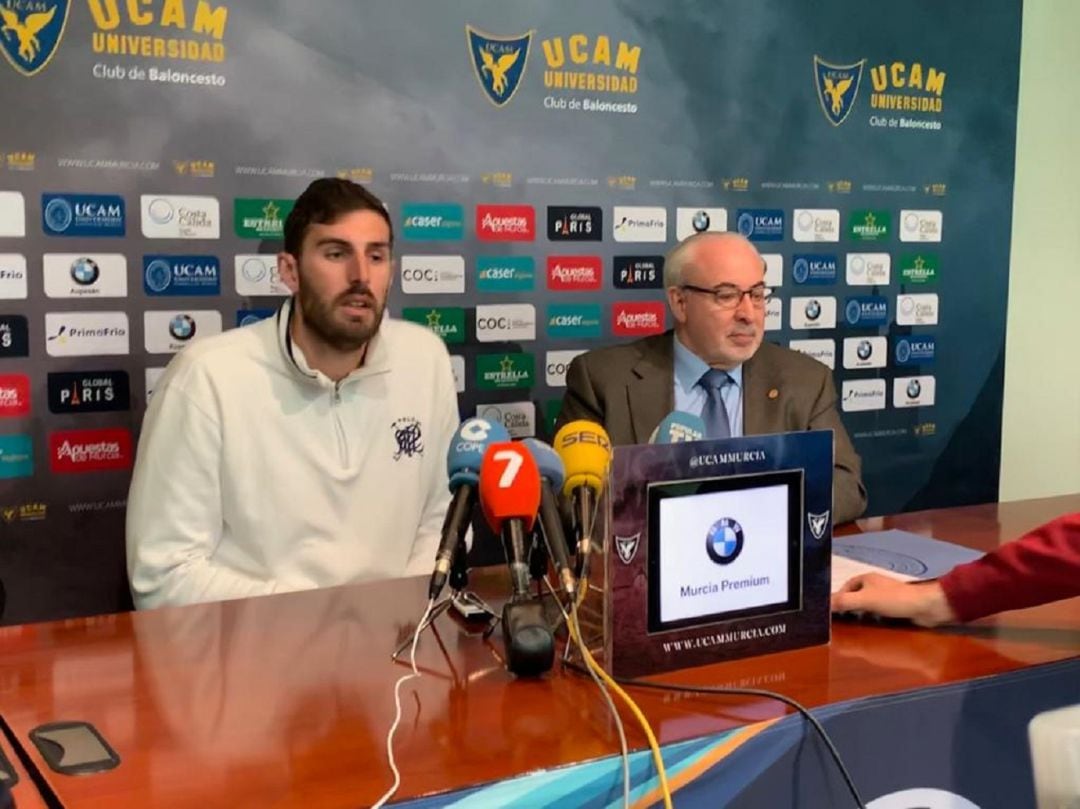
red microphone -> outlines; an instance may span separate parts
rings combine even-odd
[[[488,445],[481,462],[479,492],[482,510],[492,530],[501,535],[510,569],[515,600],[529,597],[529,570],[526,549],[526,534],[532,530],[541,501],[541,481],[536,461],[526,447],[513,442],[501,442]]]

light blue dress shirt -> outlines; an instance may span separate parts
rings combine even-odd
[[[701,417],[706,401],[706,391],[698,383],[703,375],[710,367],[699,357],[693,353],[680,342],[677,336],[673,336],[674,346],[674,399],[675,409]],[[743,437],[742,364],[728,371],[733,383],[725,385],[722,391],[722,397],[731,430],[731,437]]]

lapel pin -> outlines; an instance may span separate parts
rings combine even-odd
[[[779,397],[779,392],[777,388],[773,388],[769,390],[767,395],[769,399],[774,400]]]

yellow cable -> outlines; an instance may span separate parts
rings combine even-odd
[[[657,772],[665,809],[672,809],[671,795],[658,742],[648,721],[633,699],[600,667],[592,656],[582,638],[577,616],[577,602],[572,602],[572,619],[568,624],[573,640],[577,643],[587,666],[595,672],[605,683],[614,692],[626,703],[642,728],[647,738]]]

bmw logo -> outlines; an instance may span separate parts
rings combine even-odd
[[[895,351],[896,362],[903,364],[908,362],[911,356],[911,349],[909,341],[905,339],[898,341]]]
[[[74,214],[71,205],[64,199],[57,198],[49,201],[46,206],[44,212],[44,218],[46,223],[51,230],[59,232],[63,232],[69,228],[73,221]]]
[[[707,231],[710,225],[710,218],[708,213],[703,210],[699,210],[694,215],[692,219],[692,225],[695,232],[699,233]]]
[[[818,299],[811,299],[805,306],[804,312],[808,320],[814,321],[820,317],[822,309]]]
[[[921,384],[918,379],[913,378],[908,383],[906,390],[907,395],[909,399],[918,399],[921,393]]]
[[[856,352],[859,359],[864,361],[869,359],[873,351],[872,346],[869,340],[863,340],[859,342]]]
[[[190,315],[184,314],[178,314],[170,320],[169,327],[170,334],[176,339],[180,341],[187,341],[193,338],[196,332],[196,322]]]
[[[100,275],[100,270],[98,265],[93,259],[86,257],[80,257],[73,262],[70,268],[70,275],[74,282],[82,286],[87,286],[91,285],[97,281]]]
[[[725,517],[715,522],[709,529],[706,539],[706,550],[711,560],[717,564],[723,565],[730,564],[740,555],[744,542],[744,533],[740,524],[733,519]]]
[[[170,285],[172,280],[172,269],[168,261],[161,259],[157,259],[149,263],[145,271],[145,278],[146,284],[149,290],[156,293],[164,292]]]
[[[169,223],[173,219],[174,213],[172,205],[168,200],[161,198],[156,198],[150,202],[148,209],[148,213],[151,219],[157,224],[162,225]]]
[[[744,213],[740,214],[737,220],[737,229],[740,234],[747,237],[753,234],[754,230],[754,220],[753,215],[745,211]]]
[[[803,258],[798,258],[793,264],[792,273],[794,281],[799,284],[805,283],[808,278],[809,272],[809,265],[807,260]]]
[[[861,316],[861,309],[858,301],[850,301],[846,307],[845,313],[848,323],[853,325],[859,323]]]

